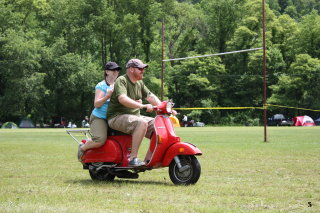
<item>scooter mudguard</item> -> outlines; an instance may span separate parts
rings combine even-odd
[[[169,166],[169,165],[175,156],[180,155],[202,155],[202,152],[194,145],[190,143],[182,142],[178,143],[176,143],[169,147],[169,149],[167,150],[165,155],[163,159],[162,166],[163,167]]]
[[[119,144],[119,143],[114,140],[108,138],[105,144],[101,147],[95,149],[91,149],[85,152],[84,159],[84,163],[101,162],[108,162],[117,163],[117,164],[121,162],[123,157],[122,156],[122,150]]]

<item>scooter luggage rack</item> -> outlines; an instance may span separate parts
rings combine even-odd
[[[66,130],[67,133],[79,144],[83,143],[78,139],[75,136],[75,134],[81,134],[85,135],[88,140],[89,138],[90,140],[91,136],[89,129],[81,129],[77,130]]]

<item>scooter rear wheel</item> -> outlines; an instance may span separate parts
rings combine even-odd
[[[110,174],[106,171],[100,171],[96,172],[89,170],[89,173],[92,180],[97,181],[113,181],[115,179],[115,175]]]
[[[180,162],[182,166],[189,166],[189,168],[181,172],[178,167],[174,159],[172,161],[169,167],[169,175],[172,182],[177,185],[186,185],[195,184],[198,180],[200,176],[201,172],[201,167],[199,162],[195,156],[179,156]]]

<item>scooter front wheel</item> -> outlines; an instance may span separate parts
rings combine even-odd
[[[171,180],[174,184],[181,185],[186,185],[195,184],[198,180],[200,176],[201,172],[201,167],[199,162],[195,156],[178,156],[180,160],[181,165],[183,169],[179,169],[177,164],[175,160],[173,159],[169,167],[169,175]]]

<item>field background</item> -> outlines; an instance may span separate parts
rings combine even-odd
[[[320,212],[320,127],[268,127],[268,143],[263,143],[263,127],[204,127],[202,128],[177,128],[176,132],[183,140],[194,143],[203,151],[203,155],[198,157],[202,167],[202,174],[197,184],[190,186],[174,186],[170,180],[167,168],[149,171],[140,174],[140,178],[135,180],[117,179],[113,182],[92,182],[87,170],[82,170],[81,164],[76,160],[77,145],[63,129],[0,129],[0,136],[0,212]],[[148,144],[145,140],[139,154],[142,159]]]

